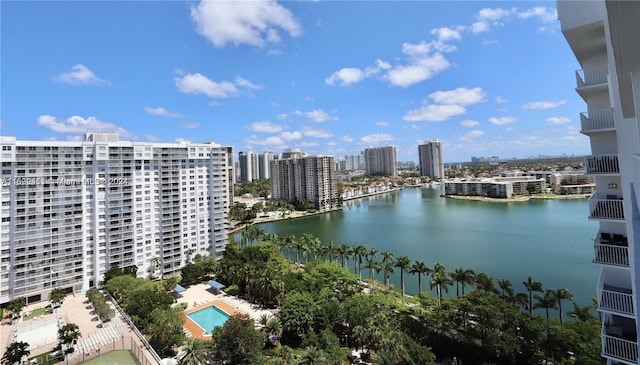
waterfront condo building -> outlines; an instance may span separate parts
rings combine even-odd
[[[259,163],[258,154],[251,151],[246,152],[240,151],[238,155],[239,162],[240,176],[240,182],[250,182],[259,179]]]
[[[258,157],[258,162],[259,178],[262,179],[270,179],[270,162],[274,160],[274,154],[268,151],[261,154]]]
[[[634,1],[559,1],[557,9],[563,33],[582,69],[576,72],[576,91],[586,102],[586,111],[580,114],[581,132],[590,138],[591,154],[585,161],[585,173],[595,178],[596,191],[589,199],[589,219],[598,222],[599,230],[594,240],[594,262],[601,267],[597,288],[598,309],[602,314],[602,341],[601,354],[609,364],[638,364],[638,333],[640,329],[638,323],[640,280],[640,189],[640,121],[639,117],[640,99],[640,2]]]
[[[366,169],[366,174],[371,175],[397,176],[397,169],[396,146],[387,146],[385,147],[379,147],[375,148],[371,147],[364,150],[364,154]]]
[[[444,165],[442,151],[442,143],[437,139],[430,141],[425,141],[425,143],[418,146],[419,164],[420,176],[424,176],[433,178],[442,179],[445,177],[444,172]]]
[[[120,268],[136,266],[139,277],[174,275],[197,254],[221,257],[227,242],[227,219],[233,179],[232,148],[210,143],[155,143],[120,141],[116,133],[88,133],[83,141],[74,142],[52,141],[25,141],[10,137],[0,137],[1,156],[0,185],[1,216],[0,231],[0,304],[18,297],[26,297],[29,303],[48,300],[49,291],[59,287],[68,292],[78,292],[97,286],[103,279],[103,273],[116,263]]]
[[[307,157],[275,160],[271,162],[271,191],[272,199],[279,200],[285,200],[291,202],[298,200],[304,199],[314,204],[315,208],[322,211],[339,207],[339,202],[336,181],[335,164],[333,156],[317,156],[315,157]]]

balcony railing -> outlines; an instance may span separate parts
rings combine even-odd
[[[576,71],[576,75],[577,87],[580,88],[602,84],[608,83],[608,67],[607,63],[602,65],[594,66],[582,69]]]
[[[606,109],[604,110],[595,111],[589,112],[583,112],[580,114],[581,124],[581,132],[586,133],[592,131],[612,129],[615,128],[615,124],[613,116],[613,109]]]
[[[638,359],[638,346],[636,342],[620,338],[605,334],[603,334],[603,339],[602,355],[607,357],[614,358],[633,363],[637,363]]]
[[[635,311],[633,305],[633,296],[630,291],[623,288],[610,287],[606,286],[602,289],[598,289],[598,309],[601,310],[629,316],[633,316]]]
[[[589,219],[598,220],[624,220],[623,200],[615,196],[609,197],[606,199],[595,198],[592,196],[589,201],[590,210],[591,214],[590,213]]]
[[[618,154],[608,154],[606,155],[596,155],[590,156],[585,158],[585,174],[590,175],[606,175],[619,174],[620,172],[619,167]]]
[[[611,265],[629,267],[628,247],[624,246],[605,244],[594,244],[595,253],[594,258],[594,263]]]

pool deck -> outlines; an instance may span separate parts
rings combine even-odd
[[[184,311],[185,317],[185,321],[183,327],[191,333],[191,337],[201,339],[207,340],[211,340],[211,335],[206,335],[205,330],[189,317],[188,314],[198,311],[211,306],[215,306],[230,316],[236,314],[236,311],[228,305],[221,301],[216,300],[210,302],[204,303],[188,309]]]
[[[190,333],[194,338],[211,339],[210,336],[197,335],[203,333],[203,329],[189,319],[186,315],[195,311],[208,307],[213,303],[222,310],[231,315],[238,313],[246,314],[255,321],[257,327],[259,319],[262,315],[273,315],[275,311],[261,308],[257,305],[227,294],[223,292],[219,294],[215,294],[210,291],[208,285],[204,284],[197,284],[191,286],[177,298],[177,303],[186,303],[187,307],[185,311],[185,319],[184,329]]]

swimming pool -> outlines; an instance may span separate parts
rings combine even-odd
[[[223,326],[224,324],[230,316],[226,313],[214,305],[212,305],[207,307],[191,313],[187,315],[190,319],[203,329],[206,335],[210,335],[214,327],[219,326]]]

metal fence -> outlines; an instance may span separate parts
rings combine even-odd
[[[105,291],[105,295],[113,304],[116,309],[120,314],[123,321],[128,324],[132,331],[137,337],[140,342],[142,343],[141,347],[147,350],[155,360],[155,364],[162,364],[162,360],[145,338],[140,332],[135,325],[131,320],[128,315],[124,312],[115,299],[109,293]]]

